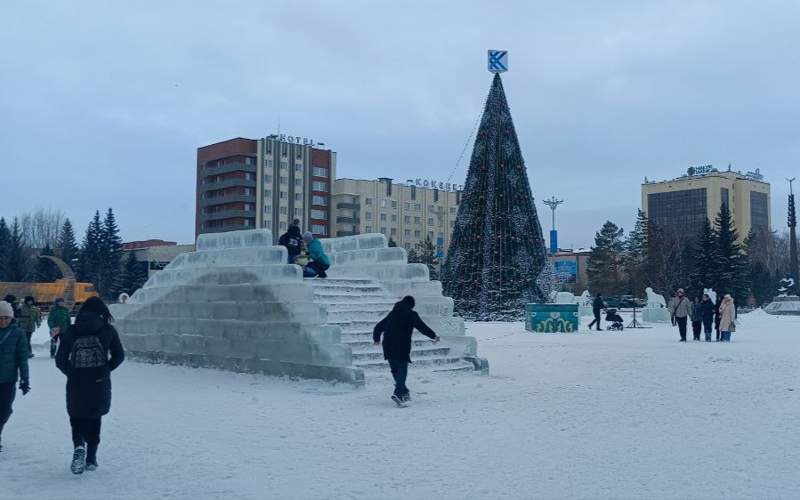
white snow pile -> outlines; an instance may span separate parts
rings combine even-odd
[[[753,314],[743,315],[732,343],[678,342],[678,331],[667,325],[617,332],[540,335],[525,332],[521,324],[470,324],[468,334],[478,338],[484,354],[493,360],[491,376],[434,374],[412,369],[408,383],[413,397],[410,408],[396,409],[389,399],[391,385],[388,372],[368,379],[364,388],[203,369],[126,362],[114,374],[112,412],[104,419],[98,470],[74,477],[69,471],[71,442],[64,400],[64,379],[41,348],[32,362],[32,391],[28,396],[17,395],[14,412],[4,432],[0,457],[0,499],[186,499],[491,498],[601,499],[606,498],[690,499],[800,498],[800,435],[796,431],[800,400],[800,318]]]

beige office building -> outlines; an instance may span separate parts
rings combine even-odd
[[[675,228],[693,235],[699,233],[706,218],[713,223],[722,205],[727,204],[730,208],[741,242],[752,229],[771,229],[770,185],[764,181],[759,171],[744,173],[729,170],[720,172],[709,165],[705,166],[689,168],[686,175],[671,180],[654,182],[646,179],[641,188],[642,200],[642,209],[657,226]]]
[[[333,197],[335,210],[334,235],[339,236],[370,233],[382,233],[396,242],[400,246],[411,249],[418,243],[430,238],[442,256],[446,256],[461,197],[461,186],[417,179],[403,183],[393,183],[392,179],[362,180],[344,178],[335,180]]]

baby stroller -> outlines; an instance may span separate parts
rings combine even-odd
[[[611,308],[606,310],[605,320],[608,324],[606,328],[613,331],[621,331],[624,329],[623,324],[623,319],[618,313],[617,309]]]

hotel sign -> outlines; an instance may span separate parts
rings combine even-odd
[[[709,165],[695,166],[689,167],[687,170],[687,174],[690,176],[703,175],[718,171],[710,164]]]
[[[407,179],[407,185],[412,186],[427,188],[436,189],[447,191],[463,191],[463,185],[447,183],[440,181],[423,179],[421,178],[417,178],[415,179]]]
[[[284,134],[274,134],[268,137],[276,139],[282,142],[286,142],[294,144],[303,145],[314,146],[318,144],[314,140],[298,136],[292,136]]]

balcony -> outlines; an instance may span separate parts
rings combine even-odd
[[[207,191],[212,190],[223,189],[229,187],[249,187],[256,188],[256,180],[236,179],[228,179],[226,180],[212,183],[208,182],[204,182],[201,186],[201,191]]]
[[[255,211],[236,210],[224,210],[213,213],[205,214],[201,214],[203,221],[207,221],[227,219],[236,218],[250,218],[255,219],[256,213]]]
[[[231,163],[216,167],[203,167],[202,172],[202,176],[212,175],[216,175],[239,171],[255,173],[256,171],[256,164],[249,165],[242,163]]]
[[[243,194],[233,194],[229,195],[222,195],[209,198],[201,198],[201,206],[204,207],[238,202],[255,203],[257,198],[253,195],[247,196]]]
[[[339,209],[344,209],[360,211],[361,205],[358,203],[349,203],[344,202],[340,203],[337,203],[336,208]]]
[[[336,223],[351,224],[360,224],[360,218],[356,217],[337,217],[336,219]]]

